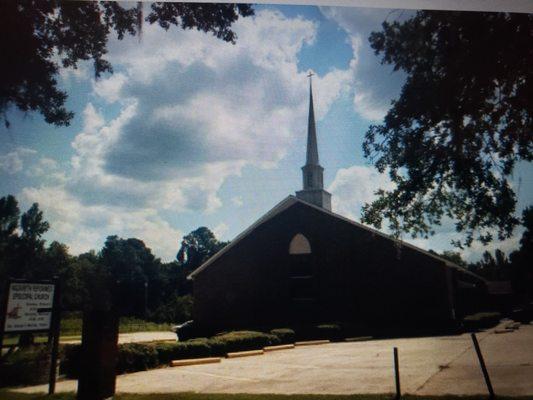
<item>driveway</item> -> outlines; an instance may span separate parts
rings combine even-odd
[[[393,347],[397,347],[399,352],[401,384],[402,393],[434,395],[454,394],[467,395],[488,393],[469,334],[458,336],[432,337],[337,343],[300,347],[245,358],[223,359],[222,363],[160,369],[123,375],[117,378],[117,392],[137,393],[191,392],[214,393],[278,393],[282,394],[309,393],[351,394],[356,393],[394,393],[393,356]],[[505,395],[533,395],[533,325],[522,325],[518,331],[496,335],[495,328],[477,335],[496,394]],[[57,384],[58,391],[75,391],[77,381],[64,381]],[[19,389],[25,392],[46,391],[45,385]]]

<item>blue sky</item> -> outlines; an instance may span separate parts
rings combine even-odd
[[[142,39],[111,40],[108,57],[116,72],[95,81],[90,64],[81,64],[79,70],[61,70],[60,83],[69,92],[68,107],[76,113],[71,126],[60,128],[47,125],[39,115],[10,111],[11,128],[0,128],[4,140],[0,153],[0,195],[15,194],[25,211],[34,201],[39,203],[52,227],[45,238],[66,243],[74,254],[100,248],[108,235],[140,238],[163,260],[173,260],[183,235],[200,226],[209,226],[222,240],[230,240],[277,203],[301,187],[300,167],[304,164],[308,93],[307,71],[315,71],[313,79],[320,159],[325,171],[325,186],[332,192],[334,212],[359,220],[361,204],[372,200],[375,189],[391,187],[387,177],[379,175],[362,156],[361,143],[369,124],[378,123],[401,88],[404,76],[381,64],[366,42],[370,31],[377,30],[384,19],[406,19],[413,11],[356,8],[259,5],[253,18],[241,19],[233,26],[239,37],[235,46],[202,33],[144,25]],[[519,209],[527,206],[533,192],[531,165],[520,165],[513,178],[519,194]],[[429,240],[415,239],[413,244],[440,251],[451,248],[450,240],[457,237],[448,222]],[[492,245],[507,250],[514,248],[520,236],[519,230],[514,238]],[[475,260],[485,248],[477,244],[463,255]]]

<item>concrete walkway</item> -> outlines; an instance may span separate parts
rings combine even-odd
[[[482,375],[469,334],[457,336],[380,340],[363,342],[335,343],[316,346],[300,347],[247,358],[225,359],[220,364],[212,364],[159,369],[119,376],[117,380],[117,391],[132,393],[195,392],[210,393],[317,393],[343,394],[360,393],[389,393],[394,391],[393,362],[393,347],[398,347],[399,351],[402,393],[434,395],[453,394],[469,395],[487,393]],[[495,334],[494,329],[477,335],[496,393],[502,395],[533,395],[533,325],[522,325],[518,331],[502,334]],[[58,391],[76,391],[77,381],[64,381],[57,384]],[[38,392],[47,390],[45,385],[18,389],[24,392]]]

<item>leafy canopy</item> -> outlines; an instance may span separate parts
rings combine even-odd
[[[403,70],[407,75],[400,97],[393,102],[382,124],[371,126],[366,134],[363,148],[366,157],[372,161],[380,172],[388,172],[396,187],[389,191],[379,190],[377,199],[363,208],[363,222],[380,227],[383,219],[387,219],[394,233],[409,232],[413,237],[433,235],[432,225],[440,225],[444,216],[452,219],[458,232],[464,233],[464,239],[455,245],[470,245],[474,239],[486,243],[492,240],[494,230],[500,240],[510,237],[519,220],[515,217],[516,193],[508,181],[518,161],[532,161],[533,155],[533,69],[530,64],[533,59],[533,14],[484,13],[420,11],[406,22],[384,22],[382,31],[372,33],[369,39],[372,47],[385,64],[392,64],[395,70]]]
[[[47,123],[59,126],[68,125],[74,114],[65,107],[67,93],[58,87],[57,75],[61,66],[77,68],[79,61],[93,59],[95,78],[106,72],[112,72],[112,66],[104,57],[107,52],[107,44],[110,33],[114,31],[120,41],[126,34],[135,35],[140,33],[143,21],[157,23],[166,30],[173,24],[183,29],[195,29],[212,34],[223,41],[234,43],[237,35],[229,28],[238,18],[253,15],[253,10],[249,5],[193,3],[153,3],[147,16],[143,20],[143,7],[141,2],[137,3],[137,7],[123,6],[116,2],[107,1],[95,2],[84,1],[34,0],[17,1],[13,0],[3,0],[0,4],[0,41],[4,62],[0,63],[0,118],[9,126],[6,114],[10,107],[15,107],[22,111],[37,111],[43,115]]]

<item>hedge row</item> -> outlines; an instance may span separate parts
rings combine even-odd
[[[36,345],[12,352],[2,357],[0,364],[0,387],[37,384],[47,382],[50,366],[49,354],[46,346],[42,345]]]
[[[210,338],[198,338],[182,342],[140,343],[121,344],[118,349],[117,370],[118,374],[152,369],[162,365],[166,365],[172,360],[216,356],[224,356],[229,352],[260,349],[265,346],[292,343],[297,340],[316,339],[325,339],[336,340],[340,338],[342,332],[337,324],[300,327],[296,331],[288,328],[272,330],[268,333],[253,331],[236,331],[219,334]],[[45,346],[35,346],[29,349],[19,350],[1,360],[0,367],[0,386],[9,386],[35,384],[46,382],[49,362]],[[60,373],[70,378],[77,378],[80,368],[81,344],[61,346],[61,352]]]
[[[202,338],[192,339],[184,342],[166,343],[132,343],[119,345],[117,367],[118,374],[145,370],[168,364],[172,360],[216,356],[224,356],[229,352],[259,349],[265,346],[281,344],[282,340],[274,334],[251,331],[238,331],[217,335],[211,338]],[[66,345],[64,349],[60,372],[68,377],[77,378],[80,367],[80,345]]]

